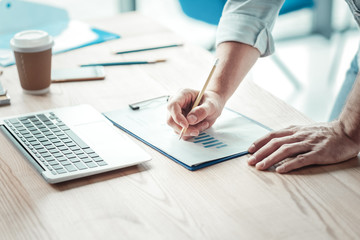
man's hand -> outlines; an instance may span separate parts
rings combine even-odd
[[[202,131],[212,126],[221,113],[225,103],[217,93],[210,91],[205,92],[199,106],[191,110],[194,102],[199,92],[194,90],[188,89],[184,89],[177,94],[171,97],[167,106],[168,110],[168,117],[167,121],[168,125],[172,127],[177,134],[179,134],[183,127],[187,127],[187,130],[183,137],[185,140],[193,136],[197,136]]]
[[[253,165],[260,170],[265,170],[272,166],[276,166],[276,171],[280,173],[285,173],[308,165],[319,164],[330,164],[344,161],[356,156],[360,152],[360,147],[358,143],[347,135],[342,125],[338,120],[330,123],[324,123],[305,126],[294,126],[272,132],[256,141],[248,150],[252,155],[248,160],[248,165]]]

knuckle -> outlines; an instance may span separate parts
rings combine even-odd
[[[189,88],[185,88],[181,90],[179,94],[179,95],[184,96],[193,96],[194,94],[194,90],[193,90]]]
[[[301,144],[303,148],[303,149],[312,150],[314,146],[313,147],[313,143],[312,145],[311,143],[307,141],[303,141],[302,143],[301,141]]]
[[[279,140],[276,138],[274,138],[270,140],[269,143],[270,146],[278,147],[279,145]]]
[[[168,125],[173,128],[178,128],[180,124],[179,125],[180,119],[180,118],[176,116],[173,116],[169,115],[166,119],[166,121],[167,125]]]
[[[196,112],[196,113],[200,118],[204,118],[206,115],[206,110],[203,108],[202,107],[198,108],[198,110]]]
[[[288,154],[289,153],[291,149],[291,145],[289,144],[284,144],[280,147],[280,151],[285,154]]]
[[[180,123],[181,119],[182,120],[180,115],[175,115],[173,118],[173,119],[175,123]]]
[[[200,129],[198,127],[194,126],[189,126],[189,127],[185,133],[184,135],[187,136],[196,136],[200,133]]]
[[[214,102],[212,101],[208,101],[208,107],[209,109],[213,109],[217,107],[216,106]]]
[[[167,117],[166,121],[167,125],[171,125],[170,126],[173,124],[173,120],[172,117]]]
[[[300,128],[299,126],[295,125],[290,125],[289,127],[285,128],[290,134],[295,134],[299,132]]]
[[[303,140],[303,138],[301,134],[295,134],[289,137],[289,139],[293,142],[299,142]]]
[[[206,128],[208,128],[212,127],[215,122],[215,119],[211,120],[209,120],[208,123],[208,127]]]
[[[174,104],[170,99],[167,105],[167,110],[170,111],[174,108]]]
[[[272,131],[274,132],[270,132],[268,135],[268,137],[273,139],[274,137],[275,139],[276,133],[277,132]]]
[[[180,90],[179,93],[181,94],[185,94],[191,91],[190,90],[189,88],[184,88]]]
[[[298,155],[296,158],[297,162],[301,165],[305,165],[307,161],[307,157],[303,155]]]
[[[210,124],[209,123],[205,121],[205,122],[202,123],[200,129],[200,131],[202,131],[206,130],[209,126]]]

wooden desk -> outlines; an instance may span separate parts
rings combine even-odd
[[[284,175],[270,171],[258,171],[246,164],[246,156],[212,166],[195,172],[191,172],[137,141],[154,159],[148,163],[125,169],[56,185],[47,184],[5,137],[0,134],[0,239],[293,239],[355,239],[360,237],[360,193],[360,170],[358,158],[340,164],[307,168]],[[109,60],[124,60],[149,57],[156,58],[167,58],[168,62],[162,64],[114,67],[108,67],[106,80],[101,81],[52,84],[50,94],[43,96],[26,95],[21,90],[15,66],[6,68],[1,79],[11,95],[12,105],[0,108],[0,115],[4,116],[84,103],[91,104],[101,112],[124,107],[129,103],[165,94],[171,94],[183,87],[201,88],[213,60],[211,54],[195,46],[187,45],[181,47],[121,56],[111,55],[112,51],[145,44],[158,44],[178,41],[180,38],[151,20],[137,14],[129,14],[94,22],[95,26],[121,34],[124,38],[54,56],[53,67],[68,67],[91,62]],[[304,124],[311,121],[295,110],[247,80],[237,91],[228,106],[275,129],[292,124]]]

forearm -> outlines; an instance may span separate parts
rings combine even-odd
[[[343,129],[348,136],[353,140],[360,145],[360,75],[358,75],[354,84],[354,86],[349,96],[346,104],[339,118],[340,123]]]
[[[260,56],[260,52],[255,48],[249,45],[237,42],[224,42],[218,45],[216,54],[219,59],[218,65],[216,69],[208,87],[208,90],[213,91],[220,95],[224,102],[224,103],[230,98],[256,61]]]

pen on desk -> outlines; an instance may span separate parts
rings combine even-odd
[[[216,66],[218,62],[218,59],[216,59],[213,66],[205,83],[203,87],[199,93],[191,109],[191,110],[198,106],[206,89],[213,74],[215,70]],[[187,129],[186,127],[183,127],[180,133],[179,140],[182,138],[185,133]]]
[[[117,62],[100,63],[86,64],[80,65],[81,67],[98,66],[113,66],[126,65],[130,65],[147,64],[152,64],[157,63],[164,62],[167,60],[163,59],[158,59],[160,60],[148,61],[135,61]]]
[[[159,49],[175,47],[181,46],[184,44],[174,44],[170,45],[160,46],[148,48],[136,49],[124,51],[120,51],[114,53],[116,54],[122,54],[138,52],[145,51],[155,50]]]

